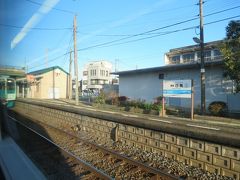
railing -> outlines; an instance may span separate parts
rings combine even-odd
[[[189,60],[183,60],[182,62],[180,61],[173,61],[169,60],[169,64],[187,64],[196,63],[200,63],[201,61],[200,57],[199,59],[198,57],[197,60],[191,60],[193,59]],[[208,57],[204,57],[204,61],[206,62],[219,61],[223,60],[223,55],[219,55],[219,56]]]

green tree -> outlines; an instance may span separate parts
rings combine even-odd
[[[222,54],[223,54],[224,60],[224,70],[225,68],[224,75],[225,77],[229,77],[230,79],[234,81],[235,88],[235,92],[240,92],[240,20],[236,20],[238,21],[230,21],[227,27],[226,28],[226,36],[225,40],[220,49]]]

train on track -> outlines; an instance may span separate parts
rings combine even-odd
[[[0,76],[0,100],[2,101],[6,101],[7,103],[7,107],[10,108],[14,106],[16,98],[16,80],[12,78],[11,78],[8,76]]]

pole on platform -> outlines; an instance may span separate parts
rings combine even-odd
[[[204,53],[204,37],[203,20],[203,10],[202,6],[203,2],[202,0],[199,0],[199,8],[200,24],[200,42],[201,64],[200,74],[201,76],[201,114],[204,115],[206,110],[205,97],[205,70]]]
[[[191,120],[195,119],[194,118],[194,82],[195,81],[191,80]]]
[[[78,105],[79,103],[79,99],[78,84],[79,84],[78,79],[78,67],[77,52],[77,39],[76,35],[77,31],[77,25],[76,14],[74,17],[74,26],[73,30],[74,38],[74,65],[75,69],[74,67],[75,71],[75,104]]]
[[[68,82],[69,86],[68,97],[70,99],[72,99],[72,69],[71,71],[72,67],[72,49],[70,49],[70,53],[69,68],[69,84]]]

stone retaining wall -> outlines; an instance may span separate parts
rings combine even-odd
[[[38,120],[46,122],[60,128],[76,128],[76,130],[80,130],[95,134],[104,139],[117,139],[130,146],[135,146],[147,151],[157,152],[161,155],[171,158],[192,166],[199,167],[210,172],[232,177],[239,180],[240,178],[240,148],[235,148],[231,147],[199,140],[192,138],[177,135],[138,127],[104,120],[94,117],[64,111],[26,103],[22,102],[16,102],[16,106],[14,110],[24,115],[37,118]]]

